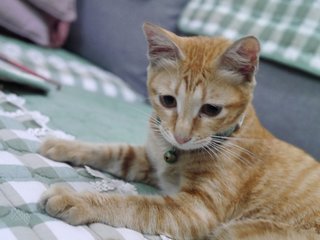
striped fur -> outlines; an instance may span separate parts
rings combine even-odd
[[[102,222],[117,226],[124,226],[149,234],[163,234],[176,239],[246,239],[251,240],[290,239],[320,239],[320,164],[303,151],[276,138],[262,127],[251,104],[255,82],[254,75],[258,65],[259,44],[255,38],[251,37],[244,38],[234,43],[222,38],[191,37],[187,38],[179,37],[159,27],[147,24],[144,28],[149,45],[150,57],[150,64],[148,72],[148,86],[150,99],[154,112],[150,119],[150,129],[148,139],[145,146],[134,146],[123,144],[93,144],[53,139],[45,141],[40,150],[42,154],[57,161],[68,161],[75,165],[88,165],[111,173],[129,181],[142,181],[160,188],[164,194],[157,196],[127,196],[110,194],[74,193],[67,189],[52,187],[42,198],[41,205],[49,214],[76,225],[94,222]],[[222,112],[213,118],[199,114],[202,105],[208,103],[223,106]],[[178,150],[178,161],[174,164],[167,164],[163,159],[164,152],[174,145]],[[178,106],[169,109],[162,106],[158,95],[167,95],[174,96]],[[211,137],[219,132],[226,130],[240,121],[244,117],[242,126],[229,137]],[[175,139],[189,139],[184,143],[178,143]]]

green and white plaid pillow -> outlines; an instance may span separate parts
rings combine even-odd
[[[255,35],[262,41],[262,57],[286,64],[311,73],[320,77],[320,2],[312,0],[272,0],[268,1],[254,0],[190,0],[183,12],[178,23],[180,30],[191,34],[210,35],[208,36],[221,35],[233,39],[246,35]]]
[[[123,80],[111,73],[100,68],[81,58],[62,49],[54,49],[46,48],[23,42],[19,40],[0,35],[0,54],[10,60],[26,67],[36,73],[44,77],[55,81],[63,85],[79,87],[88,91],[103,94],[107,96],[121,98],[130,102],[141,101],[142,97],[130,89]],[[0,59],[0,79],[7,80],[27,85],[47,91],[53,87],[40,78],[22,71]]]

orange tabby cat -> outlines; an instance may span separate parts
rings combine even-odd
[[[42,154],[56,161],[67,161],[77,165],[87,165],[103,170],[130,181],[142,181],[159,187],[164,193],[160,196],[101,194],[88,192],[78,193],[59,187],[52,187],[44,195],[40,203],[48,214],[75,225],[96,222],[102,222],[119,227],[127,227],[149,234],[162,234],[177,239],[320,239],[320,164],[304,152],[276,138],[260,125],[251,103],[260,48],[258,40],[254,37],[246,37],[234,42],[221,38],[195,37],[179,37],[157,26],[145,23],[144,28],[149,48],[148,89],[154,112],[150,119],[150,129],[148,139],[145,146],[132,146],[124,144],[92,144],[51,139],[44,142],[40,150]]]

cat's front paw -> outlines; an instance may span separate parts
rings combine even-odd
[[[71,143],[71,141],[64,140],[51,138],[52,139],[47,139],[42,142],[38,151],[40,154],[46,157],[56,161],[67,161],[69,160],[67,155],[68,155],[69,150],[69,146]]]
[[[54,185],[49,188],[42,196],[39,203],[40,208],[48,213],[50,216],[58,218],[70,224],[75,225],[86,224],[92,222],[92,219],[90,219],[91,214],[90,205],[86,201],[83,195],[79,193],[77,193],[73,190],[67,187],[61,186],[56,186]]]

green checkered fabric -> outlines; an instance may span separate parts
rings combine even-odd
[[[32,112],[25,108],[24,100],[14,95],[6,95],[0,91],[0,239],[7,240],[68,240],[72,239],[81,240],[96,240],[106,239],[129,240],[135,239],[140,240],[158,240],[167,238],[160,236],[147,236],[129,229],[123,228],[115,228],[104,224],[98,223],[82,226],[71,226],[64,222],[49,216],[40,210],[37,205],[41,195],[50,185],[57,183],[68,186],[77,191],[89,190],[90,191],[101,191],[102,184],[97,184],[102,181],[83,168],[76,169],[64,163],[60,163],[52,161],[36,153],[42,137],[52,134],[70,138],[71,136],[66,135],[48,128],[46,124],[49,119],[37,112]],[[114,181],[108,174],[102,174],[110,181]]]
[[[320,76],[320,2],[317,0],[271,0],[267,1],[257,0],[190,0],[183,12],[179,20],[179,29],[187,33],[213,36],[216,35],[221,35],[231,39],[236,39],[246,35],[255,35],[262,41],[262,57],[276,61],[311,73]]]
[[[100,68],[81,58],[62,49],[51,49],[38,46],[15,39],[0,35],[0,54],[12,61],[27,67],[36,73],[46,78],[59,82],[63,85],[79,87],[88,91],[103,94],[110,97],[120,98],[130,102],[141,101],[142,97],[130,89],[123,80],[111,73]],[[4,61],[0,60],[0,79],[24,84],[47,91],[54,87],[40,78],[20,70]]]

